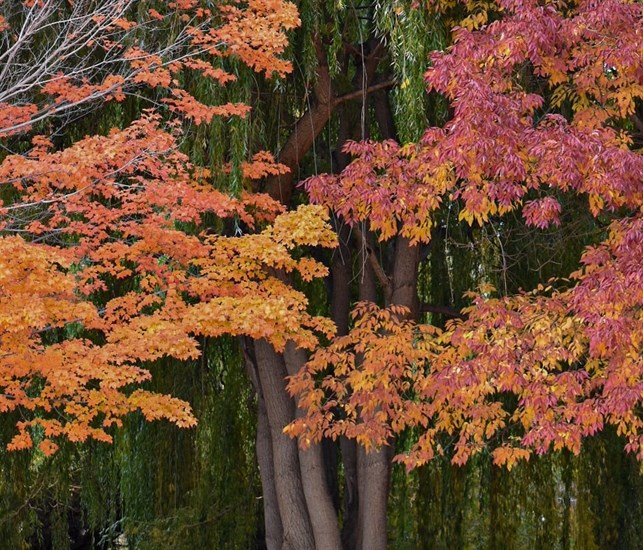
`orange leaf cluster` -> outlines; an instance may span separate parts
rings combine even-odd
[[[194,166],[179,150],[181,121],[165,122],[155,111],[146,111],[128,127],[81,139],[60,150],[45,136],[33,136],[27,152],[6,155],[0,163],[0,186],[10,200],[0,206],[0,413],[19,412],[16,435],[7,447],[12,450],[32,447],[35,438],[45,455],[55,452],[59,441],[111,440],[110,430],[125,415],[138,410],[149,420],[165,418],[185,428],[196,424],[188,403],[138,388],[151,377],[143,365],[168,355],[182,361],[198,357],[197,335],[241,334],[266,339],[281,349],[288,340],[312,349],[318,332],[332,335],[331,322],[308,315],[306,297],[281,281],[280,272],[296,271],[306,280],[327,274],[323,265],[297,255],[299,247],[336,245],[324,208],[309,205],[287,214],[270,197],[245,193],[236,199],[214,189],[208,170]],[[190,0],[180,0],[150,11],[148,20],[129,20],[123,16],[133,5],[130,0],[120,2],[79,0],[67,6],[72,15],[60,18],[45,6],[34,6],[40,19],[21,18],[22,3],[13,7],[12,18],[27,25],[36,20],[60,35],[52,44],[42,72],[16,65],[14,80],[0,83],[0,136],[24,133],[34,124],[99,101],[119,100],[139,86],[151,87],[171,112],[204,124],[216,116],[245,116],[250,107],[240,104],[204,105],[180,87],[181,71],[194,71],[223,85],[234,77],[214,65],[221,56],[235,56],[258,71],[286,73],[291,66],[277,57],[285,48],[285,32],[299,23],[294,5],[280,0],[259,0],[207,9]],[[242,167],[246,178],[256,178],[285,171],[268,153],[260,153]],[[27,26],[25,42],[14,45],[16,59],[24,51],[38,53],[30,40],[45,31]],[[165,46],[139,40],[140,33],[161,37],[171,25],[175,43]],[[213,236],[224,224],[236,228],[230,236]],[[19,102],[11,85],[20,90]]]
[[[132,388],[150,378],[142,363],[169,356],[182,360],[197,358],[199,351],[194,335],[240,334],[266,339],[281,349],[289,339],[311,349],[317,343],[315,332],[332,333],[331,322],[308,315],[306,297],[285,284],[273,272],[297,270],[305,280],[326,275],[325,267],[311,260],[293,258],[295,248],[305,246],[335,246],[335,236],[327,224],[328,214],[320,206],[303,206],[297,211],[277,216],[282,208],[267,196],[244,195],[237,200],[213,189],[205,180],[207,171],[194,168],[177,149],[177,132],[163,130],[159,114],[149,113],[124,130],[114,130],[107,136],[90,136],[61,151],[52,150],[50,141],[37,137],[29,154],[8,156],[0,166],[0,181],[10,182],[22,200],[0,208],[3,234],[20,231],[52,244],[39,246],[16,237],[0,237],[0,344],[0,412],[20,410],[25,418],[9,449],[31,446],[31,428],[37,425],[45,429],[44,452],[54,452],[56,438],[109,440],[108,428],[131,411],[140,410],[147,419],[166,418],[183,427],[196,423],[186,402]],[[213,214],[243,224],[249,234],[227,237],[181,231],[181,223],[203,228],[204,216]],[[252,234],[258,223],[273,222],[261,232]]]
[[[99,101],[114,100],[120,101],[140,87],[156,88],[157,95],[166,96],[172,110],[200,123],[210,121],[213,116],[245,115],[249,107],[235,104],[208,106],[202,104],[184,90],[177,90],[182,71],[197,71],[204,77],[222,85],[235,77],[216,65],[221,57],[236,57],[258,72],[283,75],[291,70],[291,63],[279,58],[286,46],[286,32],[299,24],[296,7],[286,0],[251,0],[246,4],[219,4],[211,9],[202,8],[198,2],[173,2],[150,10],[148,20],[132,20],[122,16],[136,10],[135,0],[101,0],[97,2],[78,0],[61,8],[63,13],[58,14],[53,4],[34,7],[35,12],[26,4],[14,3],[0,22],[0,33],[7,33],[4,42],[12,45],[7,59],[14,63],[15,69],[0,87],[0,136],[29,131],[32,122],[38,122],[53,116],[90,107]],[[172,43],[166,44],[140,40],[143,36],[172,36]],[[39,59],[38,41],[50,42],[49,32],[57,35]],[[8,19],[16,22],[19,28],[11,28]],[[9,34],[17,32],[14,40]]]
[[[348,436],[369,448],[387,444],[392,436],[410,427],[421,427],[419,441],[406,453],[395,457],[410,468],[423,464],[452,445],[454,463],[461,464],[491,444],[495,463],[511,468],[516,460],[528,458],[533,450],[540,454],[564,448],[578,454],[582,438],[594,434],[610,423],[626,441],[626,449],[643,461],[643,423],[636,411],[643,397],[643,273],[639,262],[643,255],[643,222],[639,217],[614,223],[607,243],[585,252],[583,269],[574,275],[577,285],[563,292],[541,287],[533,292],[492,300],[475,295],[474,304],[463,311],[469,317],[450,323],[445,331],[401,320],[396,309],[382,310],[371,304],[359,304],[354,311],[355,325],[347,336],[336,338],[327,348],[318,350],[302,371],[290,379],[289,390],[299,398],[299,406],[307,412],[286,429],[292,436],[300,436],[303,446],[326,437]]]

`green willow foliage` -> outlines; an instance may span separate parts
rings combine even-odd
[[[252,446],[254,438],[252,395],[244,374],[239,368],[239,358],[232,342],[217,341],[207,344],[203,364],[182,366],[169,364],[159,365],[153,371],[154,389],[190,399],[199,415],[200,423],[196,430],[176,430],[165,424],[148,424],[141,418],[133,418],[119,437],[116,451],[119,455],[123,526],[129,543],[136,548],[220,548],[233,541],[241,547],[249,547],[256,535],[260,490]]]
[[[431,103],[425,91],[424,73],[426,69],[426,61],[431,51],[445,49],[447,42],[445,25],[438,16],[417,8],[411,0],[406,0],[401,2],[376,1],[374,18],[377,33],[387,37],[392,65],[396,79],[400,84],[393,91],[395,121],[401,143],[417,141],[421,136],[428,125],[430,113],[439,113],[437,119],[433,123],[442,122],[447,118],[439,98],[431,98]]]
[[[228,547],[251,548],[260,534],[261,490],[254,457],[254,409],[252,391],[239,364],[240,358],[233,340],[204,342],[204,359],[198,363],[180,364],[164,361],[152,367],[153,379],[148,388],[190,399],[200,419],[199,427],[193,430],[177,430],[168,424],[148,423],[140,416],[131,417],[116,435],[113,446],[93,443],[78,447],[67,445],[52,459],[45,460],[41,453],[1,453],[0,472],[0,535],[9,548],[70,548],[70,540],[85,539],[88,548],[112,548],[120,536],[133,548],[219,548]],[[7,441],[12,424],[3,423],[2,439]]]

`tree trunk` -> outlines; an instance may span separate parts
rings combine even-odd
[[[283,432],[284,427],[294,419],[295,411],[294,402],[287,393],[285,387],[285,378],[287,374],[283,356],[277,353],[271,345],[264,340],[259,340],[254,343],[260,384],[265,401],[272,443],[275,486],[283,533],[282,550],[311,550],[315,548],[314,538],[303,489],[297,442]]]
[[[387,512],[388,488],[390,473],[390,464],[388,448],[383,448],[366,454],[364,447],[357,445],[357,475],[359,500],[357,538],[356,550],[386,550],[388,541],[387,532]],[[377,298],[376,279],[371,265],[366,256],[371,253],[372,235],[367,231],[363,238],[368,242],[360,244],[359,263],[361,270],[359,281],[359,301],[367,301],[376,302]]]
[[[263,397],[258,397],[258,416],[256,446],[256,453],[260,474],[262,489],[265,531],[265,539],[267,550],[277,550],[281,548],[283,537],[282,521],[281,519],[275,486],[275,478],[270,427]]]
[[[315,541],[315,549],[320,550],[337,550],[342,547],[337,516],[328,486],[322,448],[321,444],[313,444],[307,450],[299,449],[299,459],[301,470],[301,478]],[[288,342],[284,355],[288,374],[293,375],[299,371],[308,359],[305,351],[295,347],[294,343]],[[297,416],[305,415],[304,411],[297,409]]]
[[[390,449],[384,449],[368,455],[352,441],[340,440],[345,482],[342,532],[340,537],[337,514],[326,477],[328,471],[321,446],[314,446],[305,452],[300,451],[297,458],[298,469],[293,471],[295,461],[291,450],[287,453],[283,450],[282,431],[287,422],[282,410],[287,402],[278,407],[271,403],[273,392],[280,391],[285,395],[283,380],[266,380],[268,368],[272,373],[287,371],[293,375],[305,363],[305,354],[289,345],[284,356],[277,354],[266,342],[258,342],[256,346],[260,377],[272,436],[276,489],[285,542],[288,538],[290,513],[283,506],[293,506],[294,499],[289,497],[284,501],[283,491],[300,499],[294,506],[305,513],[305,518],[311,526],[316,548],[333,550],[341,548],[371,550],[385,549],[387,544],[387,504],[390,473]],[[308,111],[298,120],[292,133],[279,153],[278,161],[291,168],[288,174],[265,179],[262,189],[287,207],[290,203],[299,164],[338,106],[348,101],[357,100],[361,102],[360,117],[341,116],[340,137],[335,157],[334,171],[341,171],[350,160],[340,152],[346,138],[367,138],[368,127],[363,118],[368,109],[367,97],[371,93],[378,94],[377,103],[381,125],[387,135],[395,133],[384,91],[392,82],[373,83],[376,69],[385,52],[382,41],[372,37],[355,51],[357,74],[354,84],[357,90],[336,97],[322,46],[318,44],[318,76],[314,89],[314,101]],[[376,280],[361,242],[362,261],[358,261],[358,272],[354,274],[348,242],[350,233],[344,225],[337,228],[341,244],[332,262],[331,316],[337,325],[339,335],[347,333],[351,297],[349,288],[354,275],[359,279],[360,300],[378,301]],[[287,471],[298,480],[281,489],[285,483],[280,478]],[[290,466],[284,467],[280,453],[284,453]],[[290,399],[291,415],[297,414]]]
[[[359,509],[358,550],[386,550],[388,545],[387,528],[387,510],[390,476],[391,458],[390,447],[384,447],[378,450],[367,453],[362,445],[357,447],[357,457],[359,493],[360,504]]]
[[[409,318],[417,320],[419,309],[419,303],[417,295],[417,278],[420,255],[419,254],[419,246],[410,244],[410,239],[402,236],[397,236],[395,244],[395,255],[393,269],[390,302],[386,305],[397,305],[409,308],[410,312]]]
[[[244,355],[246,370],[257,397],[257,420],[256,453],[262,488],[262,497],[264,517],[265,541],[267,550],[278,550],[282,547],[283,536],[282,521],[280,515],[275,485],[275,477],[272,446],[272,440],[265,402],[261,389],[253,346],[250,340],[245,338],[240,338]]]

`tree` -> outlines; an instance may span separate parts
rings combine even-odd
[[[249,228],[274,220],[280,208],[267,198],[243,195],[239,200],[207,187],[208,171],[193,167],[178,149],[179,125],[175,121],[164,128],[160,115],[148,112],[123,130],[114,129],[106,136],[90,136],[59,150],[41,133],[33,136],[27,153],[7,155],[0,166],[4,197],[2,233],[29,236],[2,237],[2,412],[22,411],[24,415],[9,449],[29,448],[35,435],[46,455],[56,450],[55,438],[111,440],[105,430],[130,411],[141,410],[148,419],[167,418],[182,426],[195,425],[187,403],[166,396],[121,390],[150,377],[140,363],[168,355],[182,360],[199,354],[193,334],[247,333],[283,347],[286,336],[309,348],[314,340],[304,327],[327,329],[304,312],[305,299],[262,271],[263,264],[288,271],[297,269],[305,279],[325,273],[315,261],[292,259],[288,251],[300,244],[333,244],[318,209],[309,206],[282,216],[257,236],[209,237],[201,221],[206,214],[232,218]],[[70,14],[56,12],[56,2],[18,4],[5,18],[6,59],[17,67],[3,92],[3,132],[25,145],[24,133],[47,122],[55,127],[68,112],[75,113],[99,99],[121,101],[142,85],[169,90],[169,97],[156,100],[197,123],[217,116],[242,116],[248,108],[236,105],[204,106],[180,88],[168,88],[187,71],[199,71],[220,82],[233,78],[200,58],[207,55],[238,55],[256,69],[284,71],[288,67],[272,56],[284,49],[280,33],[297,22],[292,6],[285,4],[274,14],[271,7],[257,1],[243,11],[235,7],[222,8],[220,27],[209,27],[215,15],[191,2],[169,6],[166,16],[153,9],[144,15],[144,24],[127,19],[132,3],[70,4]],[[169,46],[144,52],[135,32],[182,21],[186,23]],[[267,154],[259,154],[243,167],[248,178],[281,170]],[[25,63],[34,48],[53,28],[57,37],[36,64]],[[249,323],[249,310],[265,311],[264,324]],[[264,32],[265,43],[245,34],[249,25]],[[203,232],[179,230],[190,225]],[[21,25],[13,36],[12,21]],[[244,40],[254,40],[251,50]],[[109,73],[116,66],[122,74]]]
[[[640,254],[641,156],[628,150],[629,141],[621,123],[634,115],[636,97],[640,98],[640,38],[629,34],[641,19],[641,7],[623,3],[573,3],[560,7],[526,3],[498,2],[501,13],[481,15],[500,19],[478,30],[457,29],[451,51],[434,54],[427,78],[430,88],[446,96],[453,105],[453,117],[443,128],[429,128],[419,142],[401,147],[394,142],[351,143],[344,149],[358,158],[340,174],[312,178],[305,183],[312,201],[324,204],[349,223],[363,228],[356,232],[368,257],[362,277],[363,298],[373,301],[373,276],[378,279],[388,310],[359,305],[353,330],[316,354],[289,385],[308,412],[287,429],[307,443],[343,436],[380,449],[406,428],[419,428],[422,434],[412,449],[396,458],[413,467],[425,463],[455,437],[453,461],[459,464],[488,446],[488,440],[500,439],[493,461],[510,466],[535,451],[566,448],[578,453],[581,439],[612,423],[627,440],[626,449],[641,457],[640,418],[636,412],[641,400],[640,317],[640,268],[630,262]],[[525,221],[540,228],[556,222],[561,207],[549,189],[559,193],[587,193],[593,215],[620,208],[623,220],[613,222],[607,242],[583,255],[583,269],[572,276],[577,285],[565,290],[542,286],[530,293],[495,300],[479,297],[464,312],[468,319],[451,323],[446,331],[402,320],[419,318],[420,304],[415,292],[420,246],[432,237],[432,214],[445,199],[461,201],[460,219],[477,226],[523,205]],[[389,273],[378,261],[364,232],[364,225],[382,241],[395,240]],[[386,547],[382,537],[361,544],[369,548]],[[567,101],[566,116],[547,114]],[[528,93],[529,80],[535,80],[538,93]],[[386,488],[385,476],[376,483]]]
[[[578,450],[579,438],[613,422],[627,437],[630,450],[640,450],[636,407],[640,400],[640,266],[640,156],[628,150],[626,128],[640,94],[640,6],[623,2],[515,3],[432,3],[431,10],[389,2],[343,12],[325,4],[303,11],[306,101],[293,107],[293,132],[284,138],[277,158],[290,172],[262,153],[244,168],[247,180],[273,198],[245,193],[232,198],[211,189],[210,175],[177,151],[181,134],[177,117],[207,124],[214,116],[243,115],[248,109],[239,105],[207,106],[188,93],[189,74],[228,82],[216,58],[236,55],[256,70],[287,70],[272,54],[284,49],[283,31],[296,20],[291,5],[269,2],[224,6],[214,15],[188,0],[134,15],[135,3],[98,3],[74,3],[54,21],[53,3],[13,4],[5,24],[32,32],[3,33],[13,59],[27,59],[46,48],[49,29],[57,29],[56,56],[46,53],[35,63],[21,61],[3,102],[5,137],[15,150],[0,166],[6,191],[2,231],[28,238],[4,237],[1,245],[21,260],[2,264],[8,283],[2,338],[13,346],[3,362],[3,407],[26,415],[13,447],[27,446],[32,436],[50,453],[58,436],[108,438],[107,425],[133,409],[188,425],[194,421],[184,402],[130,389],[147,375],[140,363],[166,355],[182,358],[198,353],[194,335],[241,334],[248,373],[256,389],[258,414],[257,454],[262,477],[267,545],[271,548],[385,548],[391,449],[395,435],[410,427],[423,433],[413,449],[398,458],[415,467],[441,451],[462,462],[497,438],[493,459],[510,467],[531,448],[567,447]],[[591,210],[605,221],[618,214],[609,241],[587,253],[575,284],[490,300],[485,288],[460,320],[443,329],[422,323],[422,312],[453,315],[452,304],[426,304],[418,292],[418,274],[432,238],[440,236],[440,205],[451,204],[473,228],[500,221],[500,216],[518,208],[533,226],[555,223],[563,194],[588,193]],[[325,274],[324,266],[301,255],[301,247],[335,244],[320,207],[305,207],[274,217],[295,203],[297,170],[327,122],[339,112],[338,140],[378,138],[382,141],[353,143],[332,155],[332,174],[307,181],[310,198],[332,208],[340,250],[327,262],[332,276],[328,298],[338,338],[309,358],[303,349],[318,346],[316,333],[332,334],[331,324],[306,312],[306,297],[292,285]],[[103,100],[133,102],[135,95],[156,105],[174,124],[149,111],[124,129],[62,145],[56,131]],[[420,93],[425,54],[444,50],[448,26],[460,22],[451,51],[433,54],[428,97]],[[341,506],[335,462],[339,453],[331,439],[338,439],[344,475]],[[349,322],[352,279],[360,302]],[[93,42],[75,38],[89,28],[100,36]],[[283,433],[285,426],[309,448],[305,451]],[[376,124],[365,124],[369,106],[376,112]],[[286,392],[286,374],[301,407]],[[72,383],[59,384],[67,371],[77,374]],[[37,316],[22,305],[33,297]],[[424,32],[434,42],[413,39]]]

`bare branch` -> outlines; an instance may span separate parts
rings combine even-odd
[[[364,90],[357,90],[353,92],[338,96],[333,99],[333,106],[336,106],[344,102],[355,99],[360,99],[369,94],[376,92],[380,90],[387,89],[392,87],[397,83],[393,80],[388,80],[383,82],[370,86]]]
[[[352,229],[360,245],[365,251],[369,263],[378,281],[387,296],[391,291],[391,279],[386,274],[370,246],[369,246],[365,236],[356,224]]]
[[[136,80],[146,68],[137,67],[136,63],[147,65],[154,60],[154,69],[166,68],[173,63],[206,54],[223,44],[206,44],[199,46],[193,44],[194,31],[206,32],[211,19],[183,22],[175,36],[162,32],[163,24],[155,20],[127,20],[126,15],[134,12],[138,3],[134,0],[80,0],[70,3],[53,0],[44,0],[28,6],[21,2],[14,2],[5,8],[4,19],[8,26],[0,34],[0,107],[32,107],[28,115],[0,120],[0,138],[23,131],[35,124],[51,117],[89,108],[116,94],[131,93],[142,84]],[[44,87],[65,82],[87,87],[86,91],[67,101],[43,92]],[[110,75],[119,77],[112,85],[104,80]],[[137,47],[136,55],[127,54],[132,47]],[[146,36],[147,43],[143,49],[141,36]]]

